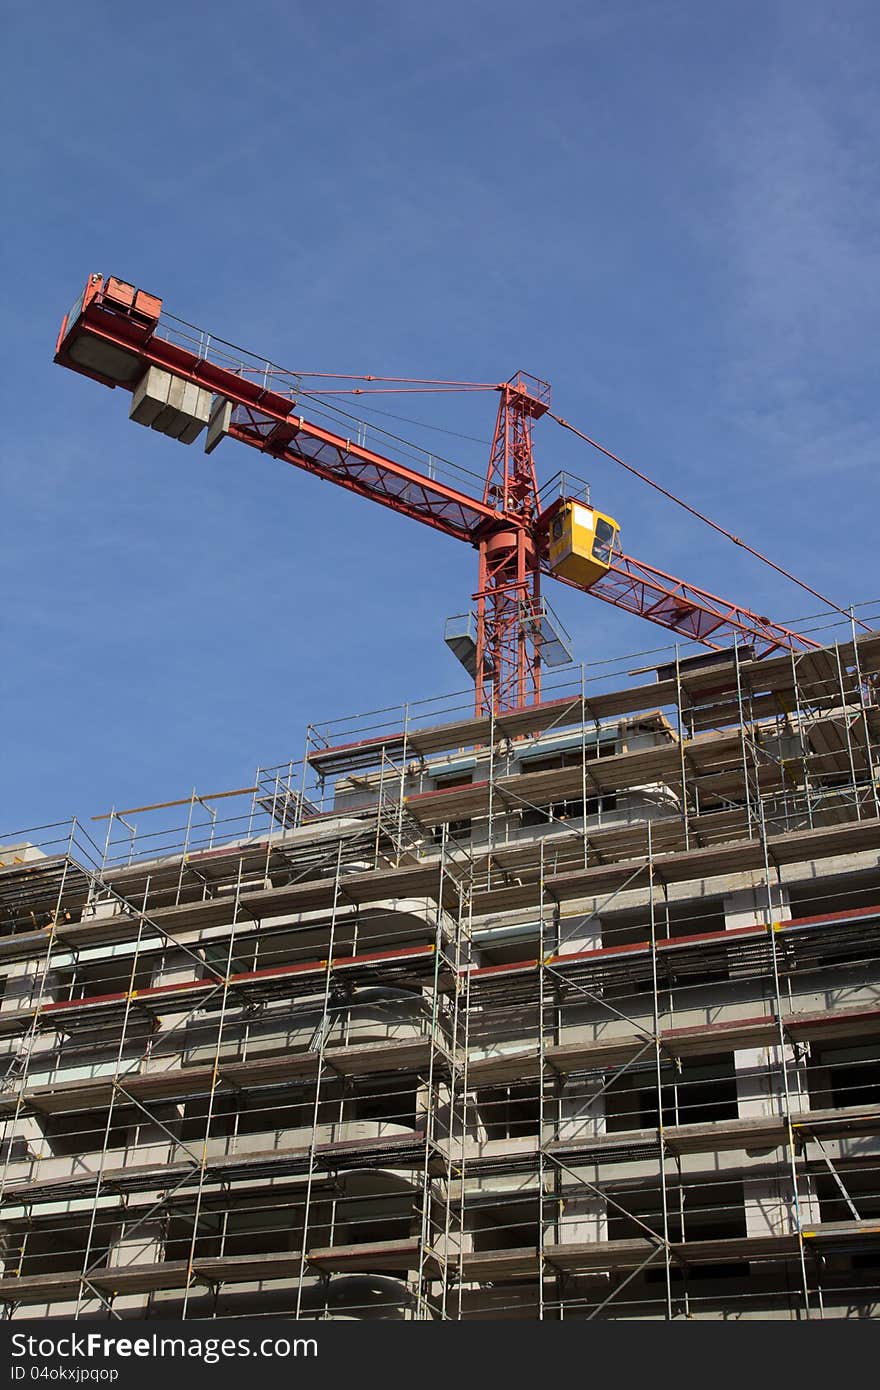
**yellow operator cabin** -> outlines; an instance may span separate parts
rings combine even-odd
[[[552,570],[562,577],[584,587],[590,587],[609,570],[619,527],[615,520],[585,504],[572,500],[565,500],[550,522],[549,543],[549,557]]]

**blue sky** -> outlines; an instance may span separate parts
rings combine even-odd
[[[674,0],[559,3],[275,3],[8,3],[4,136],[7,258],[2,284],[5,409],[0,495],[2,614],[0,831],[246,782],[257,765],[300,755],[305,723],[461,687],[460,672],[442,644],[442,618],[467,606],[476,560],[467,548],[232,444],[208,457],[127,423],[127,399],[51,365],[56,327],[91,270],[117,274],[161,295],[174,313],[293,368],[496,381],[522,367],[552,381],[556,409],[844,603],[874,599],[878,484],[878,194],[880,13],[869,3]],[[629,553],[782,619],[815,610],[814,602],[543,421],[535,439],[543,479],[565,466],[591,479],[594,500],[618,516]],[[445,426],[435,447],[478,472],[484,467],[494,399],[382,397],[382,408]],[[585,661],[662,645],[663,632],[558,586],[551,596]]]

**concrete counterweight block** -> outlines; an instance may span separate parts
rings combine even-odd
[[[153,366],[147,370],[134,392],[129,417],[137,423],[147,426],[187,444],[193,444],[210,419],[211,393]]]
[[[221,396],[216,396],[213,402],[204,448],[206,453],[211,453],[228,433],[232,415],[232,403]]]

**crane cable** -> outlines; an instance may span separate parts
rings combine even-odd
[[[583,432],[563,418],[551,412],[546,412],[554,421],[677,505],[739,547],[743,549],[787,579],[800,587],[822,603],[869,632],[874,631],[860,619],[856,619],[851,611],[845,610],[829,598],[778,564],[744,540],[734,534],[687,502]]]
[[[314,400],[315,413],[323,412],[333,420],[337,417],[371,429],[388,439],[409,449],[413,458],[422,463],[426,455],[434,461],[445,465],[482,485],[483,478],[471,470],[435,451],[428,451],[418,444],[373,421],[368,421],[359,416],[346,411],[334,402],[315,399],[311,392],[301,392],[301,399]],[[374,408],[366,408],[372,413],[389,414]]]

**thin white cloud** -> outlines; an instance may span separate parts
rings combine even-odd
[[[871,97],[872,81],[863,57],[865,35],[830,19],[826,27],[817,22],[778,50],[774,65],[761,71],[744,91],[738,107],[718,114],[713,141],[724,188],[725,217],[718,251],[726,256],[730,288],[727,321],[732,368],[727,384],[732,413],[757,441],[775,450],[780,464],[808,474],[832,467],[853,470],[877,465],[875,393],[871,384],[877,370],[877,326],[880,315],[880,206],[877,195],[880,116]],[[812,65],[804,63],[804,44],[814,46]]]

